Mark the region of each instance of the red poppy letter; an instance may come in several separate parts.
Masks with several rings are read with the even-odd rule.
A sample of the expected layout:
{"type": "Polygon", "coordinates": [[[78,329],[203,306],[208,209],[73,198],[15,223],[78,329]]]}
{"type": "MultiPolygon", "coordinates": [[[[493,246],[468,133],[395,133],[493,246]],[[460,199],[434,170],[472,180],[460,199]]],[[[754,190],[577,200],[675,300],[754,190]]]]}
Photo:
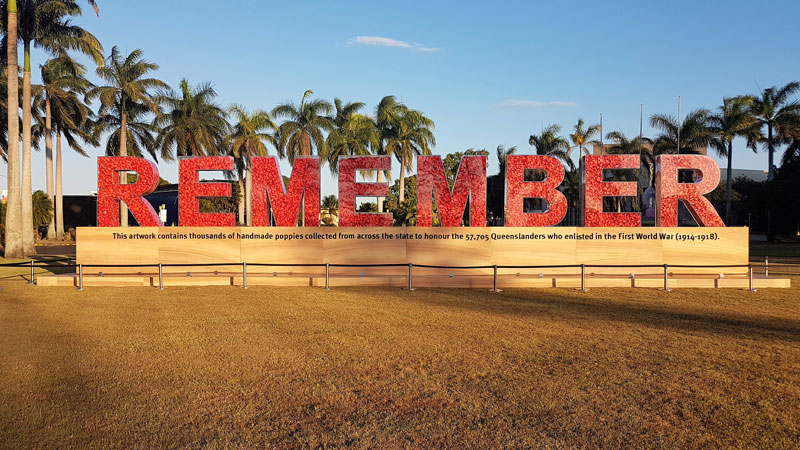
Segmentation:
{"type": "Polygon", "coordinates": [[[253,226],[269,226],[268,206],[271,206],[276,226],[291,227],[296,226],[303,199],[304,227],[319,227],[320,188],[319,160],[315,157],[300,157],[295,160],[287,192],[283,180],[277,158],[273,157],[258,157],[252,159],[253,187],[252,199],[253,221],[253,226]]]}
{"type": "Polygon", "coordinates": [[[470,227],[484,227],[486,223],[486,156],[466,156],[462,158],[453,187],[452,194],[447,182],[441,156],[417,156],[418,177],[417,198],[417,226],[426,227],[432,226],[432,197],[435,196],[442,227],[460,227],[467,201],[470,200],[470,227]]]}
{"type": "Polygon", "coordinates": [[[582,166],[584,181],[582,185],[583,209],[583,224],[587,227],[641,227],[641,213],[633,212],[618,213],[614,212],[603,212],[603,197],[619,196],[628,197],[637,197],[637,182],[603,181],[603,171],[610,169],[639,169],[639,154],[619,154],[617,155],[587,155],[582,166]]]}
{"type": "Polygon", "coordinates": [[[390,156],[353,156],[353,157],[339,157],[339,226],[345,227],[350,226],[358,227],[379,226],[391,226],[393,219],[391,213],[355,213],[355,199],[360,196],[369,197],[388,196],[388,183],[356,183],[355,178],[355,170],[389,170],[391,166],[390,156]]]}
{"type": "Polygon", "coordinates": [[[231,213],[199,213],[199,197],[230,197],[232,190],[230,183],[219,183],[199,182],[199,171],[222,171],[234,169],[234,161],[232,157],[226,156],[218,156],[214,157],[204,157],[184,158],[179,161],[179,220],[181,226],[235,226],[235,215],[231,213]]]}
{"type": "Polygon", "coordinates": [[[506,226],[519,226],[532,227],[549,226],[557,224],[565,217],[567,209],[567,202],[565,196],[556,189],[564,179],[565,171],[561,163],[553,157],[541,155],[508,155],[506,165],[506,226]],[[539,213],[524,213],[523,208],[524,198],[540,198],[546,200],[549,206],[547,211],[539,213]],[[546,177],[543,181],[531,182],[525,181],[524,174],[526,169],[538,169],[546,172],[546,177]]]}
{"type": "Polygon", "coordinates": [[[98,185],[97,204],[98,210],[97,219],[99,227],[118,227],[120,223],[119,201],[123,201],[141,226],[164,226],[150,203],[145,200],[143,196],[152,193],[158,185],[159,176],[156,165],[142,158],[134,157],[98,157],[98,185]],[[119,184],[119,174],[123,171],[133,171],[138,175],[138,180],[132,184],[119,184]]]}
{"type": "Polygon", "coordinates": [[[696,221],[699,226],[705,226],[724,227],[725,225],[710,202],[703,194],[710,192],[717,187],[720,177],[719,167],[709,156],[682,154],[678,155],[660,155],[656,157],[656,226],[665,227],[678,227],[678,200],[682,201],[696,221]],[[684,183],[678,181],[678,169],[689,169],[700,173],[699,181],[684,183]]]}

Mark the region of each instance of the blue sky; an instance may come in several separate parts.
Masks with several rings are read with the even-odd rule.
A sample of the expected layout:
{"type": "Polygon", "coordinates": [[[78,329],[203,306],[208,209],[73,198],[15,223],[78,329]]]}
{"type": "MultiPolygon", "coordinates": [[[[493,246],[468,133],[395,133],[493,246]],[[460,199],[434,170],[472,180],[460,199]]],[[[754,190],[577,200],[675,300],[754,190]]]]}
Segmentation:
{"type": "MultiPolygon", "coordinates": [[[[125,53],[139,47],[147,58],[161,65],[157,76],[175,87],[184,76],[193,84],[209,81],[216,88],[220,105],[238,104],[268,110],[284,100],[298,101],[305,89],[313,89],[316,97],[365,102],[370,113],[382,96],[392,94],[436,121],[437,155],[474,147],[494,151],[497,145],[518,146],[522,153],[532,152],[527,137],[551,123],[560,123],[565,137],[580,116],[593,124],[602,113],[606,132],[620,129],[631,137],[638,133],[640,104],[644,104],[646,136],[655,134],[646,123],[650,113],[677,113],[677,96],[682,96],[682,113],[701,107],[716,108],[725,96],[754,93],[760,89],[800,78],[800,41],[796,34],[796,20],[800,11],[799,2],[682,1],[662,2],[457,2],[295,1],[291,2],[178,0],[128,2],[100,0],[100,19],[84,4],[84,15],[76,21],[99,37],[108,52],[116,44],[125,53]]],[[[65,150],[65,194],[84,194],[96,189],[96,160],[102,152],[98,147],[89,160],[65,150]]],[[[734,167],[766,169],[767,153],[754,154],[737,141],[734,167]]],[[[44,189],[44,158],[42,152],[34,154],[34,189],[44,189]]],[[[161,176],[173,182],[177,180],[176,164],[160,163],[161,176]]],[[[323,170],[323,193],[336,193],[336,187],[323,170]]],[[[35,73],[46,55],[36,53],[33,60],[35,73]]],[[[496,162],[490,161],[490,174],[496,170],[496,162]]]]}

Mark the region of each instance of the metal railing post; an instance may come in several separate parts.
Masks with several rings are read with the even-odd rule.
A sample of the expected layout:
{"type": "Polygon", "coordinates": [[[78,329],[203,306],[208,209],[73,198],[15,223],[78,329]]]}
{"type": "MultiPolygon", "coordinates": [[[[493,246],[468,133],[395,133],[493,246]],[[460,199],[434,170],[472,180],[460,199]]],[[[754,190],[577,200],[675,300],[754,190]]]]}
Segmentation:
{"type": "Polygon", "coordinates": [[[325,289],[328,290],[330,289],[329,284],[329,263],[326,263],[325,266],[325,289]]]}
{"type": "Polygon", "coordinates": [[[748,264],[749,280],[749,289],[751,292],[755,292],[758,290],[754,288],[753,279],[753,269],[752,265],[748,264]]]}
{"type": "Polygon", "coordinates": [[[668,264],[665,264],[663,265],[664,269],[664,290],[666,291],[670,291],[668,283],[668,264]]]}
{"type": "Polygon", "coordinates": [[[29,284],[35,284],[35,275],[34,270],[35,272],[34,264],[34,260],[31,260],[30,265],[30,277],[29,284]]]}
{"type": "Polygon", "coordinates": [[[409,292],[414,290],[412,280],[412,274],[413,264],[409,262],[408,267],[408,288],[409,292]]]}
{"type": "Polygon", "coordinates": [[[162,265],[160,262],[158,265],[159,289],[162,290],[163,290],[163,276],[162,265]]]}
{"type": "Polygon", "coordinates": [[[768,256],[765,256],[765,277],[768,277],[769,275],[769,266],[768,268],[769,263],[768,256]]]}
{"type": "Polygon", "coordinates": [[[581,286],[580,290],[582,291],[586,291],[585,278],[585,264],[581,264],[581,286]]]}
{"type": "Polygon", "coordinates": [[[242,262],[243,285],[243,289],[248,289],[247,282],[247,267],[246,262],[242,262]]]}
{"type": "Polygon", "coordinates": [[[498,280],[497,265],[493,265],[493,292],[499,292],[497,284],[498,280]]]}
{"type": "Polygon", "coordinates": [[[82,264],[78,264],[78,268],[79,282],[78,290],[82,291],[83,289],[83,275],[82,264]]]}

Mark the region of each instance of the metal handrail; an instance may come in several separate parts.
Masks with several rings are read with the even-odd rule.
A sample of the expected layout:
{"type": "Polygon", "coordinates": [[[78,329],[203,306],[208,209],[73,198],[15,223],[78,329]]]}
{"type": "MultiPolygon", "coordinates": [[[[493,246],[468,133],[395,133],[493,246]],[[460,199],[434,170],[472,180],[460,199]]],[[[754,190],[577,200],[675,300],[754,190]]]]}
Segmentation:
{"type": "MultiPolygon", "coordinates": [[[[452,266],[405,263],[356,264],[318,263],[243,263],[191,263],[181,264],[175,263],[165,264],[161,263],[153,264],[111,264],[107,265],[97,264],[78,264],[79,290],[83,290],[83,268],[106,267],[158,267],[159,288],[163,290],[163,267],[202,267],[225,266],[242,266],[243,288],[247,289],[247,265],[267,267],[325,267],[325,288],[330,289],[330,267],[408,267],[408,290],[414,290],[413,283],[413,268],[458,269],[492,269],[493,281],[493,292],[499,292],[498,285],[498,269],[534,269],[557,268],[580,268],[581,291],[586,291],[586,268],[663,268],[664,278],[664,290],[669,292],[669,268],[748,268],[747,273],[749,280],[749,290],[755,291],[753,284],[753,264],[726,265],[646,264],[569,264],[547,265],[491,265],[469,266],[452,266]]],[[[33,272],[34,261],[26,263],[18,263],[6,264],[20,266],[29,264],[33,272]]],[[[63,267],[41,264],[38,267],[63,267]]],[[[590,272],[590,276],[598,276],[590,272]]]]}

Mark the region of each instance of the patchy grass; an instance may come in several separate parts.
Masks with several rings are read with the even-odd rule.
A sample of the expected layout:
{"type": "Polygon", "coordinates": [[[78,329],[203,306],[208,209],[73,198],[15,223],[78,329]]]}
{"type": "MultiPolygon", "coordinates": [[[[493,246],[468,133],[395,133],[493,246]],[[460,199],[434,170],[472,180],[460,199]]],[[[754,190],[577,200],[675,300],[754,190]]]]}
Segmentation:
{"type": "MultiPolygon", "coordinates": [[[[73,261],[73,265],[69,267],[67,261],[60,261],[67,256],[51,255],[39,256],[32,257],[37,264],[43,264],[47,263],[55,267],[44,267],[36,266],[33,273],[37,276],[41,274],[57,274],[70,273],[74,272],[74,254],[72,257],[73,261]]],[[[0,258],[0,281],[14,280],[21,281],[29,281],[30,277],[30,268],[27,266],[9,266],[5,264],[10,264],[23,262],[27,264],[31,261],[31,258],[17,259],[7,258],[0,258]]]]}
{"type": "Polygon", "coordinates": [[[423,289],[411,292],[390,288],[252,288],[246,291],[235,287],[173,288],[89,288],[85,291],[27,286],[20,281],[0,283],[0,447],[95,448],[121,447],[351,447],[686,448],[796,448],[800,443],[800,290],[678,290],[668,293],[655,290],[597,289],[584,293],[566,289],[509,290],[495,295],[481,290],[423,289]]]}

